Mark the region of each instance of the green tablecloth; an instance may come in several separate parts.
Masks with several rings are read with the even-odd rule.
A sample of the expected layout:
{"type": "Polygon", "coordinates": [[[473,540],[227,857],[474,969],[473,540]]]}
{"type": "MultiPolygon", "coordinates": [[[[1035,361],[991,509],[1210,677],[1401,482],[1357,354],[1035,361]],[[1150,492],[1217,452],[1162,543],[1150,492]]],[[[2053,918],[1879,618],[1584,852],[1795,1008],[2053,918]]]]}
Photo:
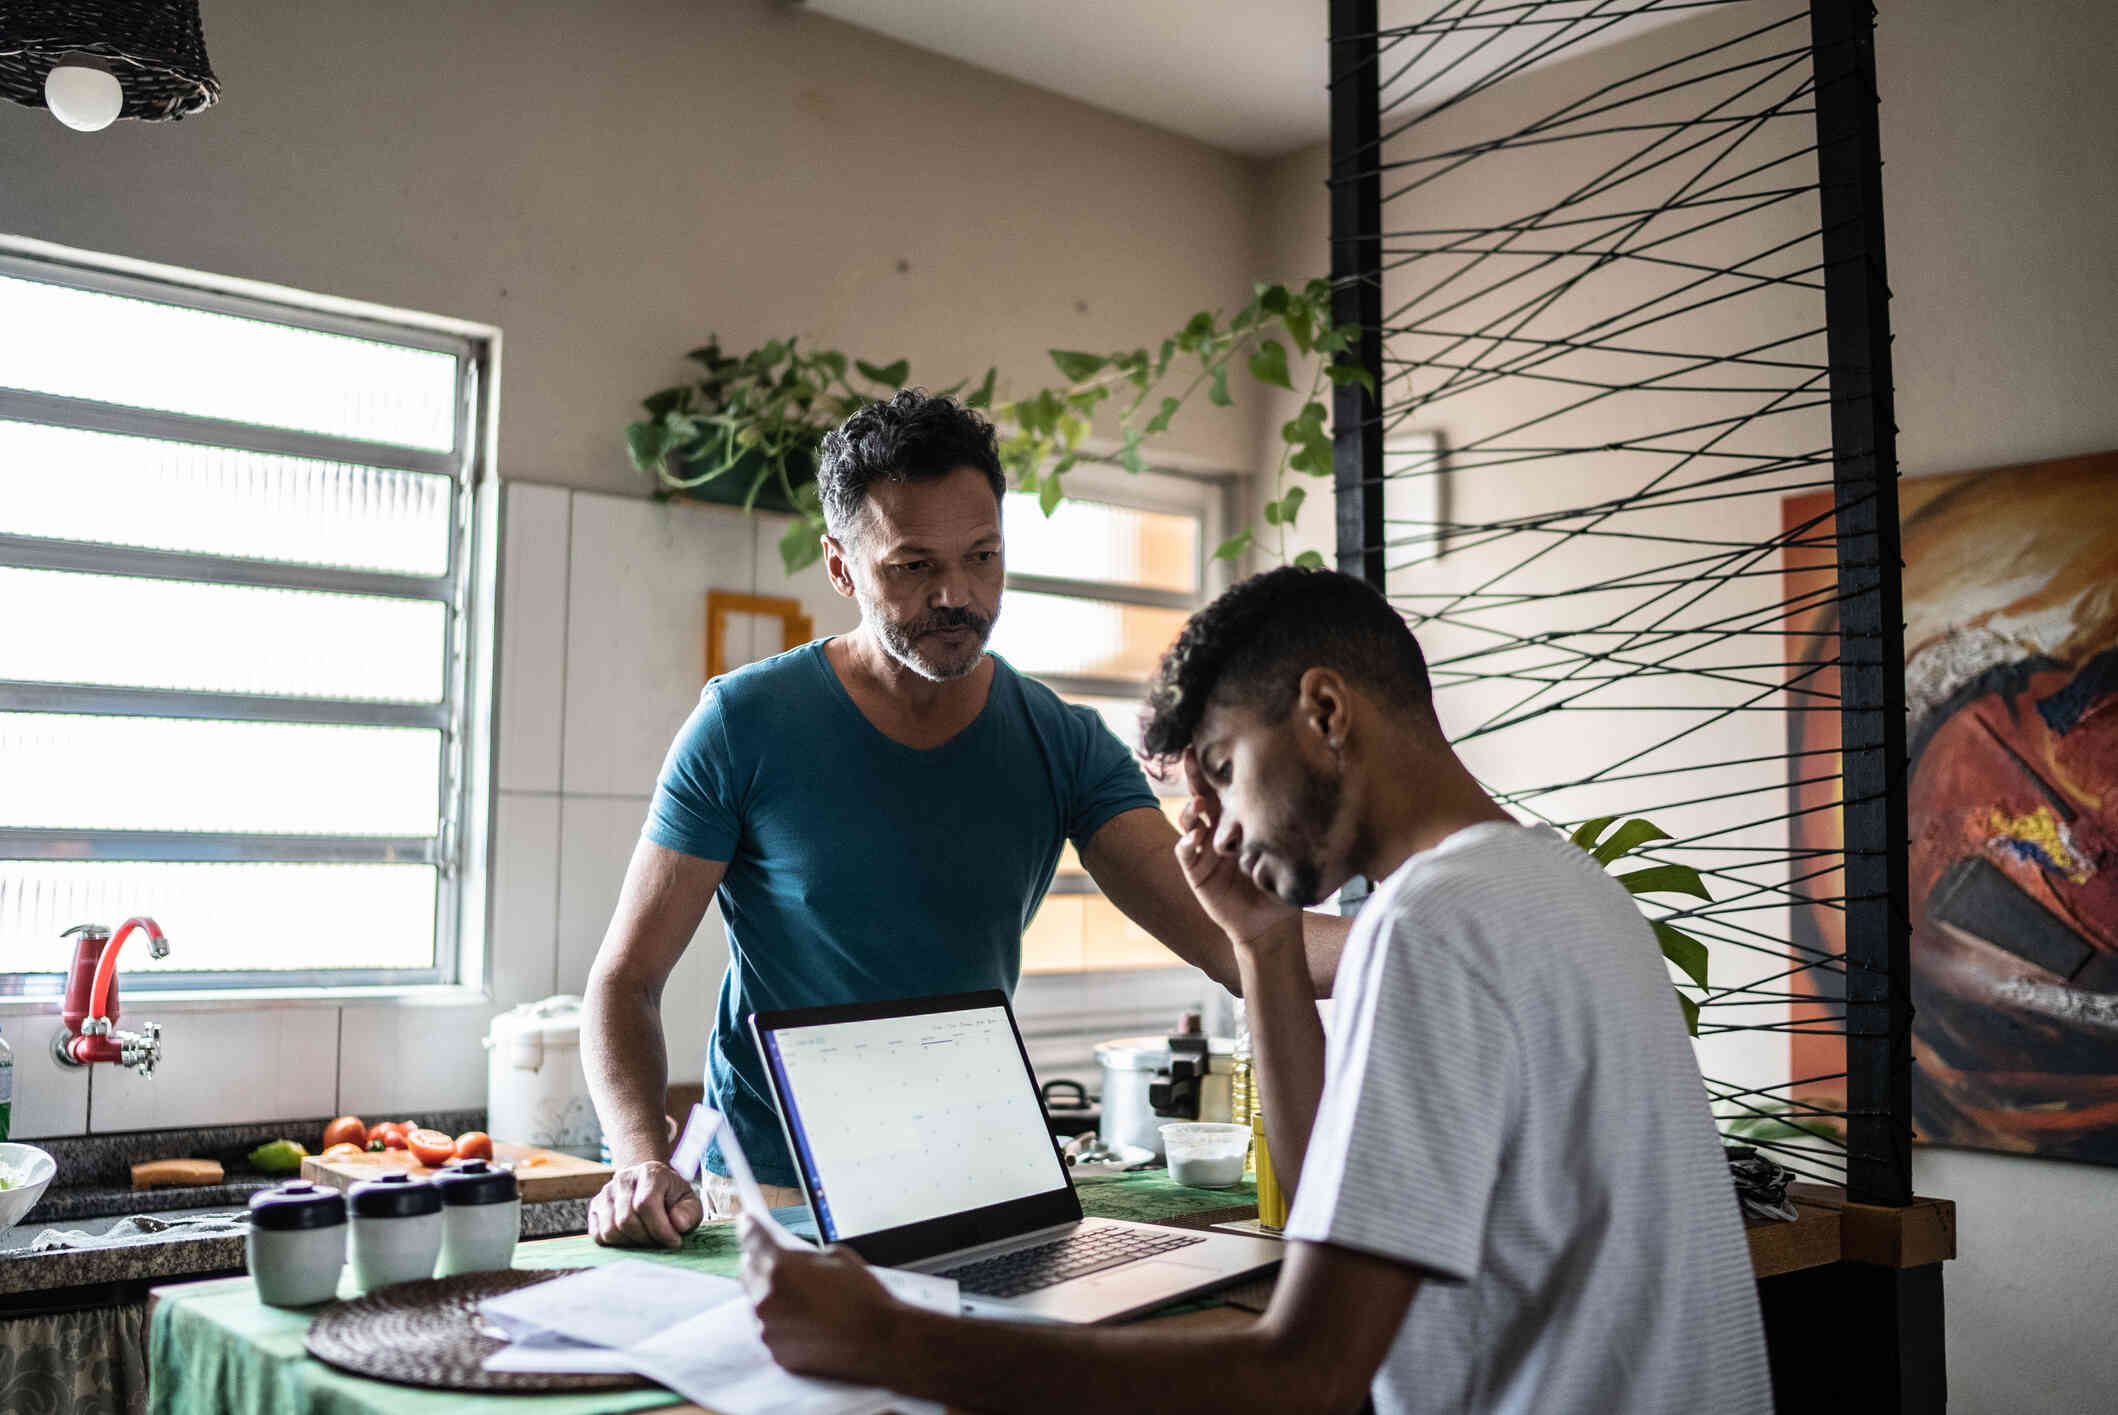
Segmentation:
{"type": "MultiPolygon", "coordinates": [[[[581,1395],[482,1396],[422,1390],[346,1375],[307,1356],[302,1343],[314,1311],[286,1311],[260,1303],[248,1277],[163,1288],[151,1328],[149,1415],[450,1415],[523,1415],[567,1415],[646,1409],[670,1405],[675,1398],[662,1390],[581,1395]]],[[[1162,1170],[1077,1180],[1084,1209],[1091,1215],[1150,1222],[1256,1202],[1253,1187],[1206,1191],[1175,1185],[1162,1170]]],[[[537,1241],[517,1248],[517,1268],[571,1268],[635,1258],[712,1274],[734,1275],[739,1257],[733,1224],[713,1223],[693,1231],[678,1252],[601,1248],[585,1237],[537,1241]]],[[[341,1295],[351,1295],[349,1270],[341,1295]]]]}

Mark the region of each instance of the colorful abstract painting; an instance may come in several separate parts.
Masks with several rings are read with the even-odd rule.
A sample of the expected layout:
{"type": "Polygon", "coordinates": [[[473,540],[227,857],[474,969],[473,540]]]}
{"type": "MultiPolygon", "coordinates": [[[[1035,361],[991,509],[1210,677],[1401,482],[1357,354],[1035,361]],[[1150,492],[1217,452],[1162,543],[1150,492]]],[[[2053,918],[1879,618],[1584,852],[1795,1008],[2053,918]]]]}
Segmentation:
{"type": "MultiPolygon", "coordinates": [[[[1926,1142],[2118,1164],[2118,453],[1901,483],[1904,577],[1915,1131],[1926,1142]]],[[[1804,689],[1835,694],[1836,617],[1832,603],[1831,493],[1821,492],[1784,501],[1786,591],[1804,611],[1791,621],[1794,676],[1804,689]]],[[[1790,712],[1790,812],[1797,845],[1838,849],[1837,717],[1830,711],[1790,712]]],[[[1792,1037],[1794,1074],[1818,1100],[1842,1095],[1843,1043],[1821,1030],[1792,1037]]],[[[1839,951],[1842,915],[1822,903],[1796,906],[1791,940],[1798,959],[1839,951]]],[[[1800,882],[1809,897],[1827,901],[1841,892],[1834,871],[1800,882]]],[[[1832,997],[1794,1006],[1797,1020],[1837,1015],[1832,997]]],[[[1827,990],[1833,975],[1799,974],[1809,992],[1827,990]]]]}

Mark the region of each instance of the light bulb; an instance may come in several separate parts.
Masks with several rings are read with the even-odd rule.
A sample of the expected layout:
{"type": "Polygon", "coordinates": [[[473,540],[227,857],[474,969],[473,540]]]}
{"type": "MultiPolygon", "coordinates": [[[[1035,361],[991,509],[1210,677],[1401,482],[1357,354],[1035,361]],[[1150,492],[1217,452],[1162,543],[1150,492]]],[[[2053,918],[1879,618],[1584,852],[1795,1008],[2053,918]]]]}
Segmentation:
{"type": "Polygon", "coordinates": [[[109,126],[119,115],[125,97],[119,81],[101,61],[89,55],[75,54],[67,57],[49,71],[45,83],[45,95],[48,107],[56,118],[70,128],[85,132],[98,131],[109,126]]]}

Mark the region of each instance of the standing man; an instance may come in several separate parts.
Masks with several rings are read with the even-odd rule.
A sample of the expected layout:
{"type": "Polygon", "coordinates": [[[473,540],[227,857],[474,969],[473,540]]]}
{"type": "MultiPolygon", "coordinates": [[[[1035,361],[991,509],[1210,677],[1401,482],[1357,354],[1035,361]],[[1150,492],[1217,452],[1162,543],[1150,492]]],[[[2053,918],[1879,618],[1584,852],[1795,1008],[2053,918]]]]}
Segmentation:
{"type": "Polygon", "coordinates": [[[1296,1189],[1286,1260],[1268,1312],[1229,1331],[1035,1327],[941,1317],[892,1300],[847,1251],[779,1252],[745,1219],[745,1273],[768,1346],[784,1366],[991,1412],[1072,1411],[1152,1398],[1167,1415],[1355,1411],[1369,1397],[1378,1412],[1623,1412],[1627,1415],[1748,1415],[1771,1410],[1771,1390],[1748,1250],[1726,1163],[1660,950],[1629,894],[1556,831],[1519,826],[1482,791],[1440,732],[1420,648],[1396,612],[1362,580],[1286,568],[1240,583],[1190,620],[1150,691],[1145,750],[1185,767],[1194,795],[1175,854],[1197,896],[1234,945],[1251,1014],[1274,1169],[1296,1189]],[[1346,948],[1327,1058],[1297,911],[1359,873],[1379,882],[1346,948]]]}
{"type": "MultiPolygon", "coordinates": [[[[666,757],[645,828],[588,982],[583,1046],[590,1085],[618,1172],[590,1206],[590,1231],[600,1242],[672,1245],[704,1216],[690,1185],[669,1168],[664,1112],[667,1065],[658,1007],[663,984],[717,893],[731,948],[707,1055],[707,1084],[776,1205],[802,1202],[762,1065],[745,1023],[757,1011],[999,988],[1014,992],[1022,937],[1070,840],[1095,883],[1134,921],[1221,985],[1240,985],[1231,945],[1194,899],[1171,852],[1177,838],[1132,756],[1089,709],[1071,706],[983,649],[1002,601],[1002,476],[991,425],[949,399],[909,390],[859,411],[825,440],[817,476],[826,521],[825,562],[834,589],[859,603],[862,623],[853,633],[786,652],[712,681],[666,757]]],[[[1310,926],[1317,988],[1328,991],[1346,924],[1319,915],[1310,926]]],[[[732,1213],[732,1190],[713,1151],[702,1186],[707,1208],[732,1213]]]]}

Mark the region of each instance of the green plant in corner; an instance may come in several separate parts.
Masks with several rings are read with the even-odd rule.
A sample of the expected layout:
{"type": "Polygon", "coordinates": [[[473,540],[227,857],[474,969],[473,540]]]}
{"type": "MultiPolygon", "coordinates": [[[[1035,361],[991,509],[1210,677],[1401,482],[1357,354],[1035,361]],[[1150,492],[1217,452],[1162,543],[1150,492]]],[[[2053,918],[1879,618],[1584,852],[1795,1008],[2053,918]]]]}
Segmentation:
{"type": "MultiPolygon", "coordinates": [[[[1642,846],[1672,837],[1645,819],[1628,819],[1611,831],[1617,816],[1604,816],[1585,822],[1571,835],[1571,842],[1589,853],[1599,864],[1609,867],[1642,846]]],[[[1711,897],[1697,871],[1687,865],[1660,863],[1615,876],[1633,896],[1671,892],[1710,902],[1711,897]]],[[[1704,944],[1665,920],[1648,919],[1664,957],[1702,991],[1708,987],[1708,953],[1704,944]]],[[[1676,992],[1690,1035],[1697,1036],[1699,1004],[1678,986],[1676,992]]]]}
{"type": "MultiPolygon", "coordinates": [[[[1147,468],[1147,448],[1202,390],[1211,406],[1232,406],[1231,375],[1245,371],[1256,384],[1295,393],[1290,356],[1316,358],[1303,408],[1282,426],[1272,491],[1262,513],[1280,560],[1308,491],[1288,476],[1330,477],[1332,445],[1324,394],[1329,386],[1356,383],[1376,391],[1371,372],[1346,358],[1355,330],[1331,324],[1331,283],[1314,279],[1299,287],[1260,282],[1246,305],[1224,321],[1217,311],[1200,311],[1158,345],[1102,354],[1053,348],[1049,354],[1063,382],[1005,401],[995,401],[997,372],[989,367],[975,386],[967,378],[941,390],[989,413],[1002,428],[1001,463],[1017,489],[1036,493],[1046,516],[1064,499],[1063,477],[1082,460],[1110,460],[1137,474],[1147,468]],[[1103,458],[1084,447],[1097,413],[1108,403],[1116,407],[1121,441],[1118,452],[1103,458]]],[[[645,416],[627,425],[626,444],[634,466],[657,477],[658,495],[694,494],[801,515],[780,543],[789,574],[815,561],[823,522],[812,478],[823,437],[862,403],[894,393],[910,380],[908,360],[878,365],[830,349],[802,351],[791,337],[731,357],[713,340],[686,355],[704,370],[700,379],[658,391],[642,401],[645,416]]],[[[1255,532],[1246,528],[1216,547],[1216,558],[1235,559],[1256,542],[1255,532]]],[[[1314,551],[1295,556],[1295,564],[1322,565],[1314,551]]]]}

